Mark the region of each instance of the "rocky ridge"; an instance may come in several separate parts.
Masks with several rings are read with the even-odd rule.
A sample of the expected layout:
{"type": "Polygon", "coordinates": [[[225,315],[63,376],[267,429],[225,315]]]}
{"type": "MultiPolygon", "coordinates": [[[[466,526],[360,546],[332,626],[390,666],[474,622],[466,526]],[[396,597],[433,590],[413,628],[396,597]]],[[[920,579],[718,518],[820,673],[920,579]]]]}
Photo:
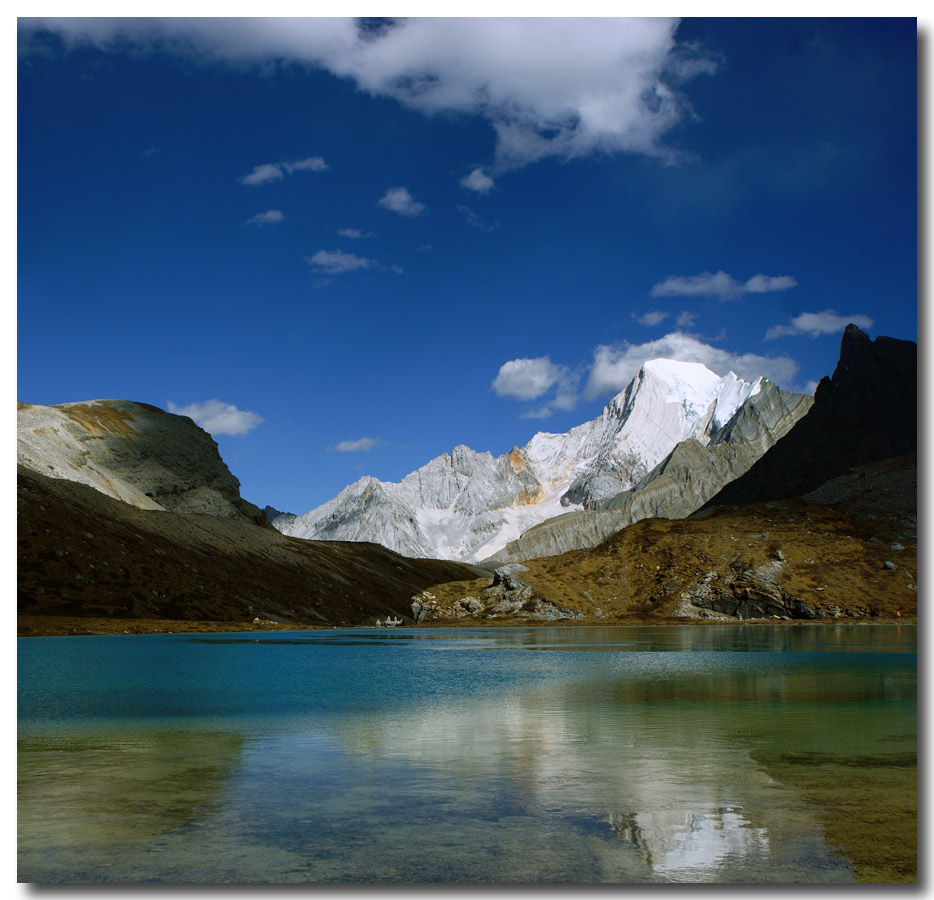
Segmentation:
{"type": "Polygon", "coordinates": [[[917,452],[917,344],[880,335],[874,341],[852,323],[843,333],[839,361],[832,376],[823,378],[817,388],[813,405],[800,422],[742,476],[726,486],[705,504],[704,509],[799,496],[856,466],[917,452]]]}

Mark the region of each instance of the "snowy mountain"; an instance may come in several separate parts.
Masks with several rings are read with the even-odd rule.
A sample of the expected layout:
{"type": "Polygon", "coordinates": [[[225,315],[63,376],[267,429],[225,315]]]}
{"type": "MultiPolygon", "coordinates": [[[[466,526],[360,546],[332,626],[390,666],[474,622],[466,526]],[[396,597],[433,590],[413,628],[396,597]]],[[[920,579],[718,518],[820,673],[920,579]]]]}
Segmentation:
{"type": "Polygon", "coordinates": [[[704,446],[737,416],[749,399],[761,392],[765,379],[747,383],[731,372],[722,378],[700,364],[659,359],[646,362],[628,387],[609,402],[600,416],[563,434],[537,433],[525,446],[498,457],[459,446],[392,484],[365,476],[321,506],[301,516],[280,516],[272,522],[284,534],[307,539],[373,541],[408,556],[474,561],[485,560],[533,526],[569,511],[594,507],[631,488],[653,470],[680,443],[691,438],[704,446]]]}

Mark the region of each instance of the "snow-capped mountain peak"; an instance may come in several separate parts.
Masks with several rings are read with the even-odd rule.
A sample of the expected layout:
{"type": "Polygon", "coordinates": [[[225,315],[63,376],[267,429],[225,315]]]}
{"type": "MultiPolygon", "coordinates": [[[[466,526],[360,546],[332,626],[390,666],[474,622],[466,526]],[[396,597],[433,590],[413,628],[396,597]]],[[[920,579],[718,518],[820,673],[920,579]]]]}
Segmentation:
{"type": "Polygon", "coordinates": [[[477,561],[491,555],[529,528],[560,513],[590,505],[625,491],[652,470],[678,443],[691,437],[703,444],[761,387],[762,379],[749,383],[730,372],[723,378],[701,364],[665,359],[648,360],[629,385],[609,401],[598,417],[563,434],[538,432],[526,445],[497,457],[460,445],[425,464],[395,484],[365,478],[346,488],[335,498],[301,517],[281,517],[273,522],[284,533],[303,538],[375,541],[406,555],[477,561]]]}

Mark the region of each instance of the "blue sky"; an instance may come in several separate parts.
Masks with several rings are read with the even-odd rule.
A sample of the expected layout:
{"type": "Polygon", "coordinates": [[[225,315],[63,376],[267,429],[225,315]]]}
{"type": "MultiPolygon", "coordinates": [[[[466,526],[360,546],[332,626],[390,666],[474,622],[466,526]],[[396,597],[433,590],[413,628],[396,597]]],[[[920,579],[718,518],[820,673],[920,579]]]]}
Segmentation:
{"type": "Polygon", "coordinates": [[[43,405],[105,397],[137,400],[191,415],[213,434],[248,500],[303,514],[364,474],[394,481],[458,443],[499,455],[544,430],[559,432],[594,417],[648,357],[673,356],[806,391],[835,367],[843,325],[854,320],[870,333],[916,340],[916,27],[913,19],[461,20],[69,20],[20,20],[18,75],[18,398],[43,405]]]}

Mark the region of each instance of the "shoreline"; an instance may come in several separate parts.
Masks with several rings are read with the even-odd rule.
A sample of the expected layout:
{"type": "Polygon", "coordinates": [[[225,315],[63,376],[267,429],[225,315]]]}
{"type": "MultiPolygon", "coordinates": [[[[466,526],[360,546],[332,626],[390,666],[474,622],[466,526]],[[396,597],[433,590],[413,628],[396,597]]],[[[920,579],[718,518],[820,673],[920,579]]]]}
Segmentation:
{"type": "MultiPolygon", "coordinates": [[[[149,619],[121,620],[75,617],[41,616],[17,616],[17,637],[90,636],[149,634],[259,633],[295,631],[376,630],[377,626],[368,624],[334,625],[265,622],[261,623],[225,621],[149,619]]],[[[778,620],[773,619],[691,620],[634,618],[630,620],[582,622],[578,620],[523,621],[519,620],[503,621],[465,622],[461,620],[424,625],[382,626],[380,630],[451,628],[468,630],[474,628],[569,627],[641,627],[650,626],[683,627],[734,625],[754,626],[766,625],[791,627],[805,625],[917,625],[917,617],[879,617],[778,620]]]]}

